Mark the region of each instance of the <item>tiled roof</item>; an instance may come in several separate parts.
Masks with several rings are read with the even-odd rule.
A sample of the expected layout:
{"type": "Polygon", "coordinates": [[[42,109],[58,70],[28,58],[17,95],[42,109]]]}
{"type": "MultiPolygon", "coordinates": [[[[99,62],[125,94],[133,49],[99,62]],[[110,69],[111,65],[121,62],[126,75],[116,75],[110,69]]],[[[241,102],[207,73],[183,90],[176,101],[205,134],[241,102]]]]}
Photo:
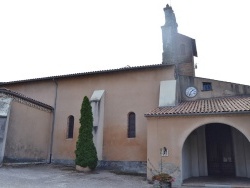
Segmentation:
{"type": "Polygon", "coordinates": [[[233,97],[226,97],[216,98],[202,99],[193,101],[189,101],[181,102],[179,105],[170,107],[159,107],[149,112],[149,113],[145,114],[146,117],[151,116],[163,116],[184,115],[193,115],[212,114],[233,113],[250,113],[250,96],[237,96],[233,97]]]}
{"type": "Polygon", "coordinates": [[[137,70],[149,69],[165,67],[169,66],[173,66],[172,65],[164,64],[152,64],[154,65],[150,65],[136,66],[132,67],[128,66],[120,68],[114,69],[102,70],[86,72],[78,73],[69,74],[63,75],[51,76],[39,78],[35,78],[23,80],[19,80],[7,82],[0,82],[0,85],[6,85],[16,83],[30,82],[44,80],[52,80],[62,78],[74,77],[81,76],[90,75],[106,73],[110,73],[126,71],[137,70]]]}
{"type": "Polygon", "coordinates": [[[3,93],[7,95],[15,98],[20,98],[18,99],[24,100],[31,103],[35,104],[44,108],[52,111],[53,109],[53,107],[44,103],[41,102],[28,97],[20,93],[4,88],[0,88],[0,93],[3,93]]]}

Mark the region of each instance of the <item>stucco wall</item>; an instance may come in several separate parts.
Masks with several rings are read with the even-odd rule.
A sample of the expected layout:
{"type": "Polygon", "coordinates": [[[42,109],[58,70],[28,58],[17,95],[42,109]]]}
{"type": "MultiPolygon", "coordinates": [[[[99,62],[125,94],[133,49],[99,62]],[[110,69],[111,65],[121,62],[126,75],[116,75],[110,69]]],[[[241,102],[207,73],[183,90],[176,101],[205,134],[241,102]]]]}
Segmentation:
{"type": "Polygon", "coordinates": [[[38,81],[33,82],[35,81],[29,82],[30,81],[24,82],[16,83],[4,85],[1,87],[4,87],[13,91],[15,91],[20,93],[28,97],[44,103],[49,105],[53,107],[54,105],[55,98],[56,92],[56,85],[53,79],[50,80],[38,81]]]}
{"type": "Polygon", "coordinates": [[[195,76],[194,59],[193,55],[194,56],[192,47],[192,43],[191,38],[181,34],[178,34],[177,37],[176,48],[175,50],[177,54],[177,62],[179,63],[178,66],[178,73],[181,75],[191,76],[195,76]],[[185,47],[185,52],[183,55],[181,51],[182,45],[186,46],[185,47]]]}
{"type": "Polygon", "coordinates": [[[24,104],[22,104],[13,101],[10,114],[9,125],[7,136],[5,155],[5,162],[12,161],[18,162],[41,161],[48,161],[49,159],[50,135],[51,131],[52,119],[52,113],[39,110],[40,109],[33,108],[24,104]]]}
{"type": "Polygon", "coordinates": [[[193,100],[205,98],[222,97],[229,96],[233,96],[245,94],[250,94],[250,86],[239,84],[214,80],[210,79],[194,77],[184,76],[180,76],[179,79],[180,80],[180,84],[182,100],[186,101],[187,100],[193,100]],[[185,95],[185,91],[188,86],[194,86],[198,91],[197,95],[193,98],[189,98],[185,95]],[[203,82],[210,82],[212,86],[212,90],[210,91],[203,91],[203,82]]]}
{"type": "MultiPolygon", "coordinates": [[[[155,167],[159,167],[160,161],[160,157],[159,152],[161,147],[167,147],[169,150],[169,157],[162,157],[163,164],[172,166],[169,173],[175,176],[176,180],[175,184],[180,185],[182,181],[182,151],[183,145],[186,139],[192,131],[201,126],[206,124],[213,123],[221,123],[229,125],[236,128],[246,136],[250,141],[250,115],[225,115],[221,116],[217,115],[212,116],[187,116],[179,117],[181,116],[163,117],[152,117],[148,118],[147,126],[148,138],[147,140],[148,144],[148,148],[147,152],[148,158],[155,167]],[[175,167],[175,171],[172,171],[173,167],[175,167]]],[[[148,178],[151,178],[152,173],[148,169],[148,178]]],[[[149,169],[151,165],[148,162],[149,169]]],[[[164,169],[168,172],[168,168],[164,169]]]]}
{"type": "MultiPolygon", "coordinates": [[[[60,162],[72,162],[75,157],[74,151],[78,135],[80,112],[81,103],[85,95],[90,98],[92,94],[95,90],[105,90],[104,119],[104,131],[103,154],[103,160],[114,161],[146,161],[147,142],[146,123],[145,113],[158,106],[159,98],[160,81],[174,79],[174,66],[167,66],[169,67],[150,68],[130,70],[126,71],[110,72],[55,79],[58,85],[55,115],[55,125],[52,160],[60,162]],[[127,138],[127,116],[129,112],[135,112],[136,116],[136,138],[127,138]],[[67,119],[69,115],[73,115],[75,119],[74,135],[73,139],[66,139],[67,127],[67,119]]],[[[3,86],[45,103],[54,106],[56,95],[56,85],[53,79],[50,80],[26,82],[7,85],[3,86]]]]}
{"type": "Polygon", "coordinates": [[[82,100],[85,95],[90,97],[95,90],[105,90],[104,119],[104,131],[103,154],[103,160],[114,161],[146,161],[147,140],[146,127],[146,120],[143,114],[158,105],[160,82],[162,80],[173,79],[174,75],[173,67],[170,69],[164,69],[137,71],[132,71],[117,73],[91,76],[93,75],[76,78],[58,80],[58,92],[56,116],[55,129],[55,137],[53,149],[53,159],[64,159],[73,160],[75,156],[74,151],[79,129],[80,107],[82,100]],[[127,138],[128,112],[135,112],[136,116],[136,138],[127,138]],[[67,117],[72,114],[75,118],[74,139],[66,139],[67,125],[67,117]]]}
{"type": "Polygon", "coordinates": [[[250,143],[244,135],[239,131],[235,129],[234,128],[232,132],[234,151],[234,155],[236,170],[236,176],[241,177],[246,177],[250,178],[250,143]]]}

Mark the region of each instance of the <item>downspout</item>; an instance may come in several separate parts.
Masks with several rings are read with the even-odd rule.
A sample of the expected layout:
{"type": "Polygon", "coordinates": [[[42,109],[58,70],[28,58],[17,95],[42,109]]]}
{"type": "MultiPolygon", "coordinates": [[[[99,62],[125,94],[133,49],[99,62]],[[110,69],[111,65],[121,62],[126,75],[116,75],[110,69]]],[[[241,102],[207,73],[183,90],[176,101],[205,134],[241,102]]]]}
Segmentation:
{"type": "Polygon", "coordinates": [[[50,150],[49,161],[49,165],[52,161],[52,159],[53,145],[54,135],[55,121],[56,110],[57,100],[58,87],[58,83],[53,77],[53,81],[55,84],[55,91],[54,106],[53,115],[52,124],[51,135],[50,150]]]}

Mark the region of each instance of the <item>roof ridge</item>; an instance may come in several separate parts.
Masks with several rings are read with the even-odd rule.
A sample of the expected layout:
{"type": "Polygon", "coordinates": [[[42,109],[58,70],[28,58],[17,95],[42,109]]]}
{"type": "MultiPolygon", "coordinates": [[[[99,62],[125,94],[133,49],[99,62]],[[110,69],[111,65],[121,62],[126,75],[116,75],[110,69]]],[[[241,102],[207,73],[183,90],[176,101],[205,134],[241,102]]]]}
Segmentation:
{"type": "Polygon", "coordinates": [[[5,82],[1,82],[0,85],[4,85],[23,82],[28,82],[44,80],[49,80],[53,79],[62,78],[78,76],[89,75],[94,74],[109,73],[121,71],[134,70],[150,68],[155,68],[162,67],[173,66],[175,65],[165,64],[151,64],[153,65],[148,65],[132,66],[134,67],[127,66],[118,68],[102,70],[90,71],[75,73],[61,75],[53,76],[49,76],[45,77],[35,78],[20,80],[5,82]]]}

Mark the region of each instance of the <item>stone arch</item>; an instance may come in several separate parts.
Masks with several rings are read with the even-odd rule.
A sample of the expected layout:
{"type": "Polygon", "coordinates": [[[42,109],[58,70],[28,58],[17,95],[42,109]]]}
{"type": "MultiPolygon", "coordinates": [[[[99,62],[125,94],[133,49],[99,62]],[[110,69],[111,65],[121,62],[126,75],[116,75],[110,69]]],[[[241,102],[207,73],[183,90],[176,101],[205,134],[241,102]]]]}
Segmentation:
{"type": "Polygon", "coordinates": [[[198,126],[194,126],[192,130],[187,135],[182,144],[182,162],[181,166],[182,172],[182,180],[189,178],[189,177],[208,176],[207,156],[206,141],[206,136],[205,127],[213,124],[218,125],[225,125],[229,127],[232,132],[232,136],[233,150],[233,154],[235,158],[235,175],[242,177],[250,177],[250,165],[248,161],[250,161],[250,144],[249,140],[242,130],[244,129],[239,126],[231,125],[227,123],[219,122],[213,123],[207,123],[198,126]]]}

